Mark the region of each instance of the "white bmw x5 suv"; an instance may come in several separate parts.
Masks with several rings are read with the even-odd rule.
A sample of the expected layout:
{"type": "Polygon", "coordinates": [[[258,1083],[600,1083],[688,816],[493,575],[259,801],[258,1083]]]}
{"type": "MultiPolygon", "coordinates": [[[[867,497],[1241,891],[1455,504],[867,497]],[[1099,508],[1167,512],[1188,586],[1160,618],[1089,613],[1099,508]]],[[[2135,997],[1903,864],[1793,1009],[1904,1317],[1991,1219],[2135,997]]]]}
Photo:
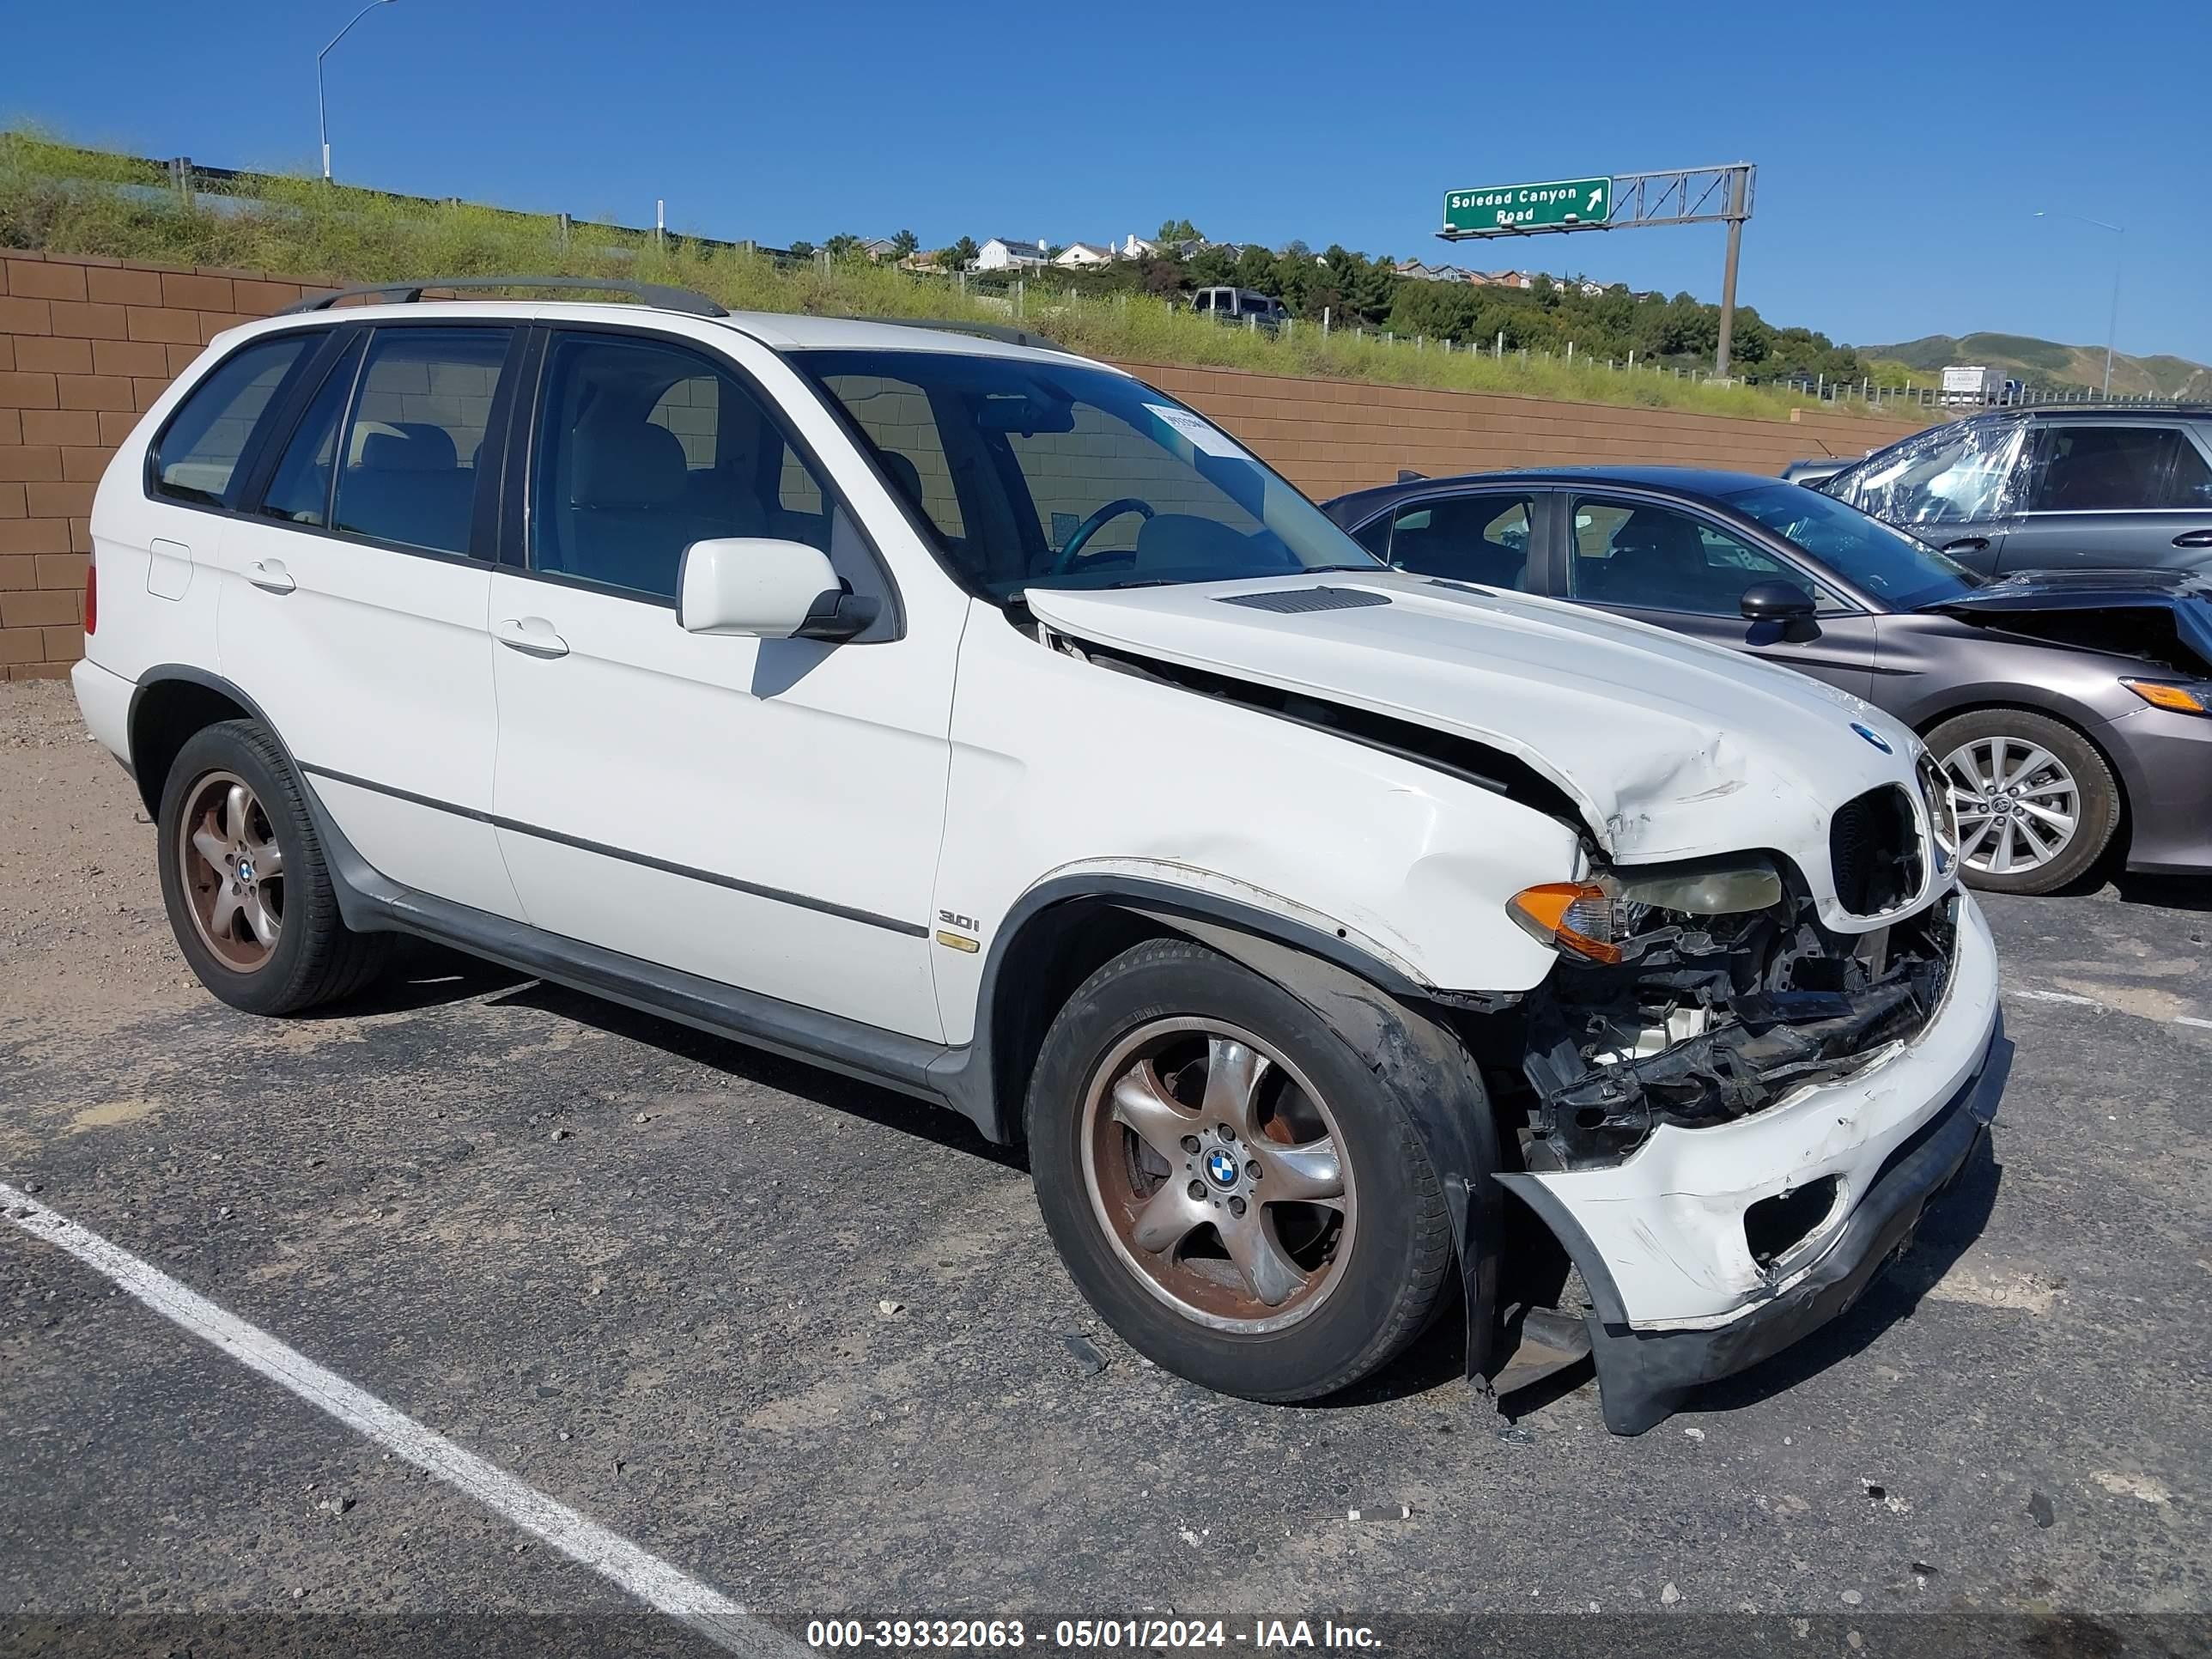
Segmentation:
{"type": "Polygon", "coordinates": [[[1028,1152],[1045,1221],[1083,1293],[1139,1352],[1200,1383],[1264,1401],[1318,1397],[1381,1365],[1451,1302],[1464,1310],[1470,1376],[1503,1389],[1593,1353],[1611,1427],[1646,1429],[1697,1382],[1740,1370],[1847,1306],[1967,1158],[1994,1109],[1996,979],[1989,932],[1957,878],[1948,797],[1905,727],[1810,680],[1661,631],[1540,599],[1388,570],[1215,424],[1121,370],[993,331],[725,313],[697,295],[638,288],[643,303],[434,301],[413,284],[226,332],[148,413],[100,485],[78,697],[94,734],[129,765],[158,826],[160,877],[181,951],[216,997],[260,1014],[294,1012],[362,986],[394,934],[412,934],[940,1103],[1028,1152]]]}

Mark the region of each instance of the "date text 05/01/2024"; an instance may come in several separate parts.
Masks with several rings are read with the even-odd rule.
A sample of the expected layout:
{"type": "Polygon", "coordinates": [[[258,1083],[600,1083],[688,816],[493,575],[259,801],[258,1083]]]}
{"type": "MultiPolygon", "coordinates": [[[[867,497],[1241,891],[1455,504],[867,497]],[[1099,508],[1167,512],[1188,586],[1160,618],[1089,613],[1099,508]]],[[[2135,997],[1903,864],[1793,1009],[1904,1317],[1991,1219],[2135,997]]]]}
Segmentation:
{"type": "Polygon", "coordinates": [[[806,1644],[819,1650],[1006,1650],[1033,1646],[1064,1650],[1183,1650],[1239,1647],[1260,1650],[1375,1650],[1382,1644],[1370,1627],[1323,1620],[1257,1619],[1244,1626],[1221,1620],[1140,1618],[1061,1620],[1033,1627],[1025,1620],[842,1619],[810,1621],[805,1631],[806,1644]]]}

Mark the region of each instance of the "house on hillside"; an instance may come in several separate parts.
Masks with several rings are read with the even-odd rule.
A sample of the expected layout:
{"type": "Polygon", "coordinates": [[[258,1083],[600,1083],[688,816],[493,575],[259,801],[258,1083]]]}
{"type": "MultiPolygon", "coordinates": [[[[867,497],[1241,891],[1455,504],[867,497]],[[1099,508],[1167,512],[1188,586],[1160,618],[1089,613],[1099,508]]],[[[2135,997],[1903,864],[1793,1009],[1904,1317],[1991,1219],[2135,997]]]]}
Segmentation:
{"type": "Polygon", "coordinates": [[[982,244],[973,264],[975,269],[981,270],[1027,269],[1042,267],[1048,260],[1048,246],[1045,241],[1015,238],[992,237],[982,244]]]}
{"type": "Polygon", "coordinates": [[[1156,257],[1159,251],[1158,246],[1132,233],[1115,250],[1115,257],[1125,259],[1138,259],[1156,257]]]}
{"type": "Polygon", "coordinates": [[[872,262],[879,263],[897,258],[897,248],[891,239],[879,237],[863,240],[860,244],[860,252],[872,262]]]}
{"type": "Polygon", "coordinates": [[[1466,268],[1446,264],[1432,265],[1416,260],[1406,260],[1393,266],[1395,274],[1404,278],[1420,281],[1481,284],[1486,280],[1480,273],[1466,268]]]}
{"type": "Polygon", "coordinates": [[[1487,274],[1485,285],[1510,288],[1526,290],[1533,288],[1534,277],[1531,274],[1510,270],[1487,274]]]}
{"type": "Polygon", "coordinates": [[[1109,264],[1116,256],[1111,245],[1103,246],[1078,241],[1068,245],[1052,262],[1054,265],[1065,268],[1085,268],[1109,264]]]}

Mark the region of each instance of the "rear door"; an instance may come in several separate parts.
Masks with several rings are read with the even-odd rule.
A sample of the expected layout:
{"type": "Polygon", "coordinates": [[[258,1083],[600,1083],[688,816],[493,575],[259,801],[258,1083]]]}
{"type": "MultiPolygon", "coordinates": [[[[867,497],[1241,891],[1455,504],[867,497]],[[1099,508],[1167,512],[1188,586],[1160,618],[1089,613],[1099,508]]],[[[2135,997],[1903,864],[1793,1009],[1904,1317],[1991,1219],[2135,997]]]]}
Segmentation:
{"type": "Polygon", "coordinates": [[[489,823],[495,713],[487,619],[496,505],[479,452],[496,453],[501,396],[517,330],[472,321],[381,324],[340,331],[285,442],[264,460],[243,514],[228,523],[222,549],[225,584],[218,625],[221,669],[265,710],[347,839],[382,874],[427,893],[513,918],[519,911],[489,823]]]}
{"type": "Polygon", "coordinates": [[[1750,543],[1716,520],[1676,505],[1601,492],[1573,495],[1565,536],[1562,596],[1725,646],[1808,673],[1864,698],[1871,694],[1877,639],[1874,617],[1797,563],[1750,543]],[[1814,619],[1794,623],[1747,621],[1740,611],[1744,590],[1762,581],[1788,581],[1813,594],[1818,611],[1814,619]]]}
{"type": "Polygon", "coordinates": [[[1529,490],[1499,489],[1443,494],[1404,501],[1359,532],[1358,538],[1398,568],[1415,574],[1523,592],[1543,592],[1537,526],[1544,497],[1529,490]]]}
{"type": "Polygon", "coordinates": [[[2006,538],[2000,571],[2110,568],[2202,567],[2212,562],[2212,461],[2189,422],[2135,419],[2052,422],[2039,424],[2028,455],[2025,513],[2006,538]]]}

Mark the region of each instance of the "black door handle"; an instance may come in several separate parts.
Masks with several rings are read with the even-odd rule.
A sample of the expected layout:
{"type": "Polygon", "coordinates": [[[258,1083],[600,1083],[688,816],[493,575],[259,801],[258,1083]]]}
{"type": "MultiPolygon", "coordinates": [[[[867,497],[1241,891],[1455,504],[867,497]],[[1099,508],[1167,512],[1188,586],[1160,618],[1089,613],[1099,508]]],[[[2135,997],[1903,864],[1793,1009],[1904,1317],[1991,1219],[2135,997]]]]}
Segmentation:
{"type": "Polygon", "coordinates": [[[2174,538],[2172,544],[2178,548],[2203,548],[2212,547],[2212,529],[2185,532],[2174,538]]]}
{"type": "Polygon", "coordinates": [[[1977,551],[1985,550],[1990,544],[1990,539],[1985,537],[1969,537],[1951,541],[1942,544],[1942,551],[1964,550],[1977,551]]]}

